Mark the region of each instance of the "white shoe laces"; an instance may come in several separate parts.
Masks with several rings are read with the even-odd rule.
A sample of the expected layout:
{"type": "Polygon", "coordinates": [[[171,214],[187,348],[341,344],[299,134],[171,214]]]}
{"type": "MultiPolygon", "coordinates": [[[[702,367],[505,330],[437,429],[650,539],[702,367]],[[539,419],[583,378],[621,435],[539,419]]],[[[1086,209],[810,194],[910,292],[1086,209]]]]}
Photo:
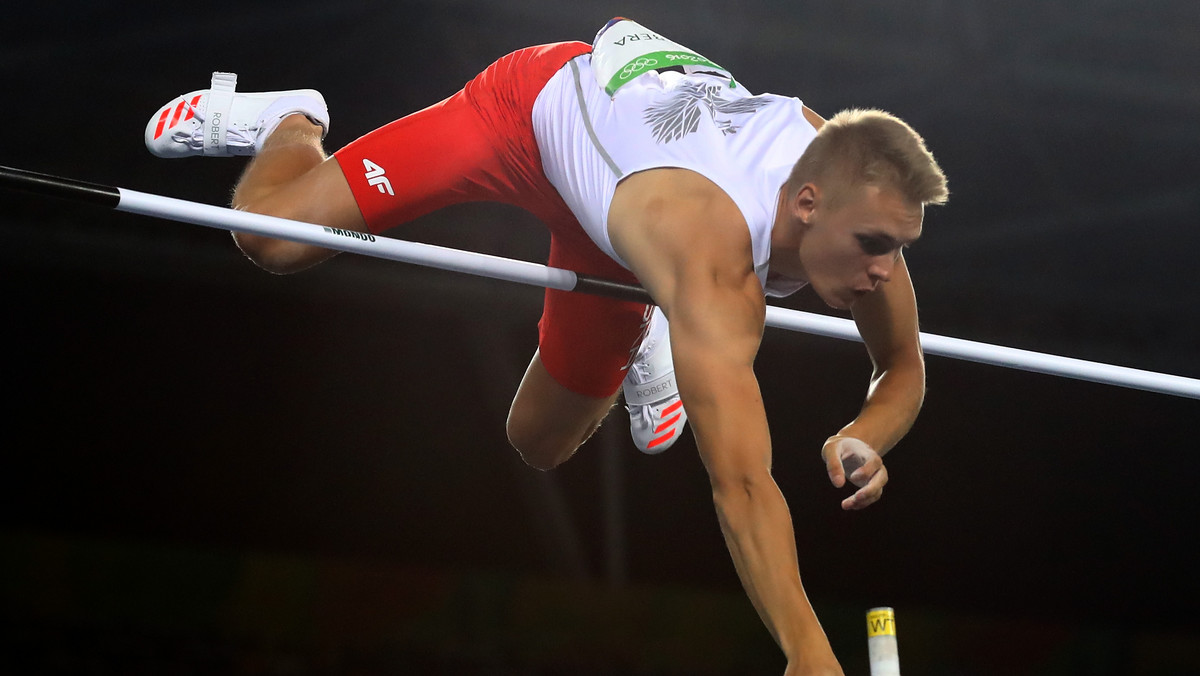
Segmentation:
{"type": "MultiPolygon", "coordinates": [[[[645,382],[651,378],[651,372],[648,362],[640,359],[633,363],[630,369],[636,376],[635,380],[638,382],[645,382]]],[[[642,354],[650,352],[654,346],[652,341],[647,341],[648,348],[642,354]]]]}
{"type": "MultiPolygon", "coordinates": [[[[185,98],[181,97],[198,124],[191,132],[177,131],[173,133],[172,140],[178,143],[188,144],[192,149],[200,150],[204,149],[205,135],[204,125],[206,118],[202,112],[193,106],[185,98]]],[[[257,123],[255,125],[240,127],[230,123],[226,128],[227,141],[225,145],[236,147],[248,147],[254,145],[263,126],[257,123]]]]}
{"type": "MultiPolygon", "coordinates": [[[[634,375],[635,382],[642,383],[651,379],[652,375],[648,361],[647,356],[652,353],[657,345],[657,341],[652,338],[648,338],[642,347],[634,362],[629,369],[634,375]]],[[[626,407],[631,417],[631,422],[637,422],[642,427],[649,428],[654,425],[654,417],[652,413],[653,404],[637,405],[630,404],[626,407]]]]}
{"type": "Polygon", "coordinates": [[[627,409],[631,417],[631,423],[636,423],[640,427],[645,428],[649,428],[654,425],[654,419],[651,411],[652,405],[628,405],[627,409]]]}

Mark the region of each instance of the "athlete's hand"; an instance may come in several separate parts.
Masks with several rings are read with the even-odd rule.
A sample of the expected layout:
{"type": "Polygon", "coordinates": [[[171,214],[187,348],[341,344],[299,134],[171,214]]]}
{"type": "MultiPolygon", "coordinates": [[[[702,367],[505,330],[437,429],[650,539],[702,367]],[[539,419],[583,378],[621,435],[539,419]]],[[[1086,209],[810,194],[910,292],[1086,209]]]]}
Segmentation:
{"type": "Polygon", "coordinates": [[[880,455],[866,443],[853,437],[835,435],[827,440],[823,446],[822,453],[829,477],[834,486],[840,488],[845,485],[847,480],[860,489],[842,502],[842,509],[847,510],[856,510],[865,508],[880,499],[883,488],[888,480],[888,473],[880,455]]]}

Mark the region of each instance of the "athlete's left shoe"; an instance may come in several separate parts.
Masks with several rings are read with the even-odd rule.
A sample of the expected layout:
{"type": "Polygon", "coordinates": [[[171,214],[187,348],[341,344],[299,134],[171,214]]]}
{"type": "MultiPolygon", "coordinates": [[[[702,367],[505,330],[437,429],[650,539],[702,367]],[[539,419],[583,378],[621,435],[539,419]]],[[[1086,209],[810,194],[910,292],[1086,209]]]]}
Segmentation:
{"type": "Polygon", "coordinates": [[[679,438],[687,421],[687,416],[680,398],[674,371],[667,319],[656,306],[651,318],[647,335],[638,351],[623,383],[623,392],[630,417],[631,433],[637,449],[648,454],[660,453],[671,447],[679,438]]]}
{"type": "Polygon", "coordinates": [[[175,99],[159,109],[145,127],[145,144],[152,154],[165,158],[196,156],[233,156],[254,155],[260,150],[264,141],[286,116],[300,113],[323,129],[322,136],[329,130],[329,117],[325,101],[320,93],[314,90],[296,90],[255,93],[235,92],[237,77],[234,73],[214,72],[209,89],[193,91],[175,99]]]}

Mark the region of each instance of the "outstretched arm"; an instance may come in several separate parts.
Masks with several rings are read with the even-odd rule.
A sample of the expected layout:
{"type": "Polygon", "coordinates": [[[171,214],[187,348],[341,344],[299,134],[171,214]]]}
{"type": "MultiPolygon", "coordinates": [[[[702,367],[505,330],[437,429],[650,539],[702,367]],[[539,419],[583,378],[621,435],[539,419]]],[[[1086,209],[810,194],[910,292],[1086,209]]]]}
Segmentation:
{"type": "Polygon", "coordinates": [[[793,526],[787,504],[771,474],[771,445],[761,394],[753,370],[753,360],[758,347],[764,315],[761,289],[752,273],[737,279],[692,279],[680,285],[678,292],[663,303],[671,323],[672,347],[679,386],[712,487],[714,503],[729,551],[748,595],[793,667],[822,665],[831,670],[836,663],[827,640],[801,584],[793,526]]]}
{"type": "Polygon", "coordinates": [[[753,366],[765,317],[763,293],[754,272],[747,227],[730,199],[707,180],[684,170],[661,170],[653,176],[635,177],[634,190],[618,196],[610,213],[610,231],[616,249],[663,308],[669,319],[676,377],[712,487],[716,512],[737,572],[758,613],[789,659],[789,674],[842,674],[803,588],[798,570],[796,545],[788,507],[771,474],[771,448],[767,422],[753,366]]]}
{"type": "Polygon", "coordinates": [[[924,362],[920,345],[916,303],[912,285],[903,257],[899,257],[890,280],[855,304],[853,314],[874,366],[866,400],[858,416],[825,443],[822,451],[831,481],[840,488],[848,480],[861,489],[842,502],[843,509],[862,509],[878,500],[889,477],[881,459],[911,428],[923,402],[925,382],[924,362]]]}

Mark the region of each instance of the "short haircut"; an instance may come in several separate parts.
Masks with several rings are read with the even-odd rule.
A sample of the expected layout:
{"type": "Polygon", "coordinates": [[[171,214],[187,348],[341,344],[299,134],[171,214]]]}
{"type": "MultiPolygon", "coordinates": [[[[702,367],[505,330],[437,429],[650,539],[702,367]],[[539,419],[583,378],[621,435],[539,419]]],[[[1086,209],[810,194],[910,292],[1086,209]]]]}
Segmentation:
{"type": "Polygon", "coordinates": [[[911,204],[945,204],[949,196],[945,175],[919,135],[907,124],[891,114],[878,110],[851,109],[840,112],[823,124],[815,137],[794,166],[787,183],[788,193],[793,195],[805,184],[811,182],[829,192],[831,201],[838,202],[844,197],[843,188],[870,185],[896,188],[911,204]]]}

